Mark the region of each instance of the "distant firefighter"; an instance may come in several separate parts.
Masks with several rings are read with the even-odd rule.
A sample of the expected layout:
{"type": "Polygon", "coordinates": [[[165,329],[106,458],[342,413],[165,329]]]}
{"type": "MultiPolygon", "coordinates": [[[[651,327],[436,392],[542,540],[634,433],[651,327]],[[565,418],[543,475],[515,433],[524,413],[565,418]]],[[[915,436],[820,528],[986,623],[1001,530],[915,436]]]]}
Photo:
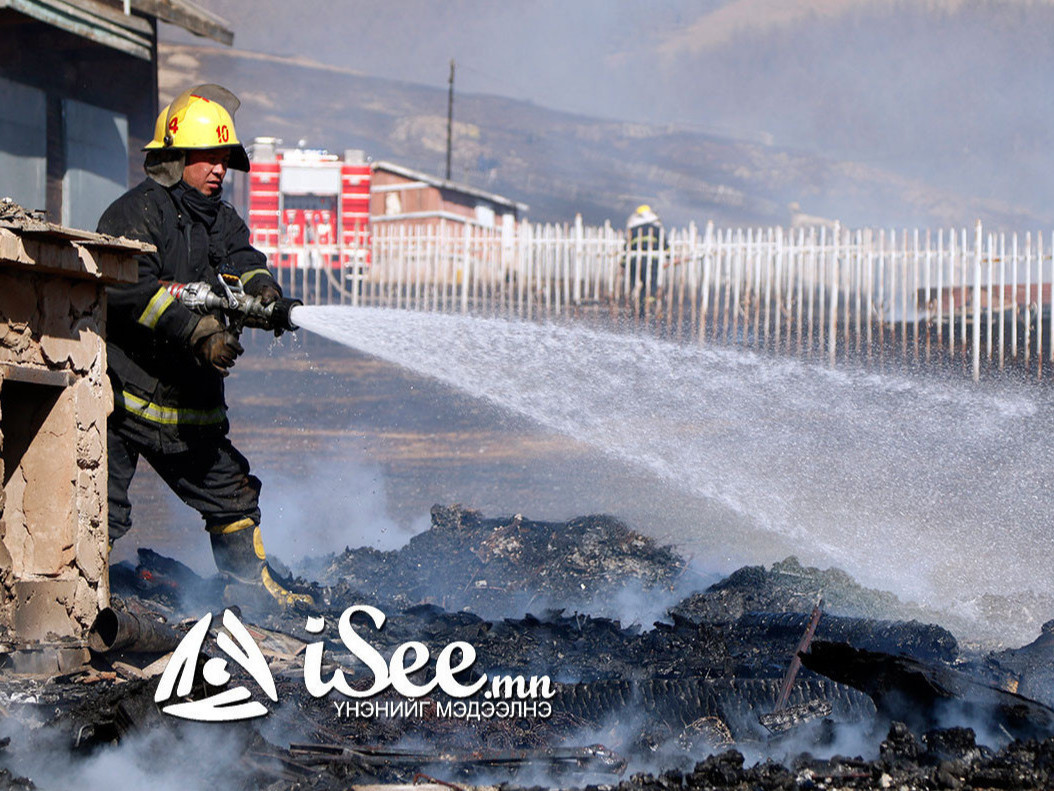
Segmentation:
{"type": "Polygon", "coordinates": [[[657,292],[660,267],[660,262],[668,248],[660,219],[649,205],[640,205],[627,220],[626,246],[623,265],[628,267],[630,292],[638,304],[638,312],[641,317],[645,315],[647,301],[654,298],[657,292]]]}

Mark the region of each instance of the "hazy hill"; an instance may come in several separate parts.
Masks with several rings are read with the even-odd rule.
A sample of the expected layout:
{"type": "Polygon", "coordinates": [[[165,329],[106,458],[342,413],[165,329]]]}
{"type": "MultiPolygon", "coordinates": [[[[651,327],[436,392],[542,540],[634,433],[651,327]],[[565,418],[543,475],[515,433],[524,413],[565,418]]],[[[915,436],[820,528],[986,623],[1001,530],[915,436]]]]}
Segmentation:
{"type": "MultiPolygon", "coordinates": [[[[876,167],[847,161],[832,161],[807,153],[674,127],[603,120],[546,109],[530,103],[483,94],[456,96],[454,178],[531,204],[532,219],[569,221],[579,211],[591,223],[609,219],[619,224],[638,202],[653,203],[670,223],[708,220],[739,223],[787,223],[790,218],[788,203],[797,202],[809,214],[838,218],[851,225],[966,224],[978,216],[995,225],[1018,228],[1033,225],[1038,219],[1019,207],[941,189],[876,167]]],[[[217,81],[237,92],[244,103],[238,119],[239,134],[247,140],[259,135],[280,136],[288,145],[305,138],[309,146],[340,152],[347,148],[363,148],[372,159],[387,159],[438,174],[445,160],[446,93],[442,89],[378,78],[300,58],[273,56],[208,46],[162,44],[160,85],[163,102],[187,84],[217,81]]]]}

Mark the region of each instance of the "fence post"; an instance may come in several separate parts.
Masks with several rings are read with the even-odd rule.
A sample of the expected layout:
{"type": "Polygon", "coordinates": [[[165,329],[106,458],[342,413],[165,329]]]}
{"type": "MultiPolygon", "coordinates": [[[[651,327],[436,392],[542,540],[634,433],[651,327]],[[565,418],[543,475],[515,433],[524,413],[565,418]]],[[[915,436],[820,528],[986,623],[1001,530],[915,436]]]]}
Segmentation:
{"type": "Polygon", "coordinates": [[[908,354],[909,307],[910,303],[909,298],[910,289],[914,286],[917,296],[917,270],[912,262],[911,250],[909,246],[909,235],[906,228],[902,228],[902,251],[903,259],[901,288],[902,334],[902,342],[901,355],[902,361],[907,361],[908,354]]]}
{"type": "Polygon", "coordinates": [[[931,322],[932,318],[931,305],[933,299],[931,286],[932,282],[931,269],[932,256],[931,243],[931,232],[927,228],[925,239],[924,290],[925,288],[925,305],[926,311],[925,315],[926,347],[926,361],[929,362],[931,353],[931,322]]]}
{"type": "Polygon", "coordinates": [[[528,224],[524,226],[526,232],[524,245],[525,261],[525,275],[524,279],[525,299],[525,314],[528,319],[532,318],[534,297],[534,285],[533,281],[535,265],[534,245],[535,226],[528,224]]]}
{"type": "Polygon", "coordinates": [[[954,360],[955,355],[956,341],[955,281],[957,269],[956,262],[956,231],[952,227],[949,231],[949,330],[948,334],[949,348],[949,359],[954,360]]]}
{"type": "MultiPolygon", "coordinates": [[[[671,264],[676,266],[678,291],[677,296],[677,338],[683,337],[683,329],[685,306],[685,293],[691,260],[687,251],[685,235],[683,231],[677,235],[678,255],[674,255],[671,260],[676,263],[671,264]]],[[[690,226],[689,234],[691,230],[694,226],[690,226]]]]}
{"type": "Polygon", "coordinates": [[[1037,352],[1036,356],[1037,364],[1037,377],[1041,379],[1043,358],[1042,347],[1043,338],[1042,325],[1043,279],[1044,259],[1043,232],[1037,231],[1037,294],[1035,302],[1036,306],[1036,336],[1037,352]]]}
{"type": "Polygon", "coordinates": [[[820,351],[821,355],[826,349],[827,343],[826,339],[827,323],[826,311],[827,307],[828,254],[827,239],[827,227],[821,225],[819,245],[819,264],[818,268],[819,286],[818,304],[819,316],[818,320],[820,351]]]}
{"type": "Polygon", "coordinates": [[[919,358],[919,337],[920,321],[919,298],[919,275],[920,265],[919,230],[916,226],[913,232],[913,250],[912,261],[913,287],[911,293],[911,308],[913,316],[913,358],[916,363],[919,358]]]}
{"type": "Polygon", "coordinates": [[[1018,312],[1017,293],[1018,271],[1018,234],[1015,232],[1012,239],[1012,245],[1011,290],[1011,355],[1016,361],[1017,355],[1017,322],[1018,312]]]}
{"type": "MultiPolygon", "coordinates": [[[[727,303],[726,312],[731,311],[732,315],[732,342],[738,342],[738,323],[740,311],[741,291],[741,280],[743,265],[743,257],[745,250],[743,232],[739,228],[735,238],[735,256],[731,263],[734,268],[730,281],[732,285],[732,299],[727,303]]],[[[727,321],[726,324],[726,340],[728,340],[727,333],[727,321]]]]}
{"type": "Polygon", "coordinates": [[[859,356],[861,351],[862,333],[861,319],[862,299],[863,259],[863,233],[858,228],[855,234],[854,251],[855,266],[853,267],[854,313],[855,318],[854,327],[856,342],[856,352],[859,356]]]}
{"type": "Polygon", "coordinates": [[[940,348],[944,342],[944,228],[937,228],[937,351],[940,352],[940,348]]]}
{"type": "Polygon", "coordinates": [[[1032,252],[1031,232],[1027,232],[1025,237],[1026,255],[1024,325],[1024,363],[1027,370],[1030,360],[1032,305],[1031,298],[1032,290],[1031,286],[1032,252]]]}
{"type": "Polygon", "coordinates": [[[748,239],[745,260],[746,267],[744,304],[747,309],[744,313],[744,338],[745,340],[750,326],[750,308],[753,312],[753,344],[756,349],[759,345],[761,336],[762,273],[762,255],[763,229],[759,227],[752,231],[748,228],[748,239]]]}
{"type": "Polygon", "coordinates": [[[468,302],[469,290],[472,280],[470,271],[473,259],[471,253],[471,228],[467,220],[464,224],[463,239],[463,254],[462,265],[460,310],[463,315],[468,312],[468,302]]]}
{"type": "Polygon", "coordinates": [[[966,258],[968,250],[967,243],[967,229],[964,227],[960,229],[961,235],[959,248],[960,266],[962,275],[960,283],[960,297],[961,309],[960,313],[961,319],[960,325],[961,329],[961,342],[965,358],[965,352],[967,340],[967,326],[968,316],[966,307],[967,303],[966,291],[967,285],[967,277],[966,272],[967,262],[966,258]]]}
{"type": "Polygon", "coordinates": [[[999,344],[999,369],[1003,370],[1005,358],[1005,336],[1006,314],[1006,290],[1005,281],[1006,259],[1005,233],[1000,233],[999,251],[1000,267],[999,272],[1000,276],[999,285],[1000,303],[999,344]]]}
{"type": "Polygon", "coordinates": [[[797,339],[798,353],[802,354],[803,340],[803,307],[805,299],[804,288],[806,260],[806,245],[805,228],[800,228],[798,233],[797,246],[795,256],[797,260],[796,271],[796,309],[797,339]]]}
{"type": "Polygon", "coordinates": [[[775,292],[774,337],[773,350],[778,353],[781,340],[781,327],[783,316],[783,256],[784,252],[783,243],[783,228],[780,226],[775,229],[774,248],[774,270],[775,292]]]}
{"type": "Polygon", "coordinates": [[[507,299],[507,291],[511,293],[512,289],[512,269],[514,265],[518,235],[518,227],[511,221],[503,225],[500,242],[499,257],[499,269],[495,274],[499,281],[490,284],[490,315],[511,315],[511,299],[507,299]]]}
{"type": "MultiPolygon", "coordinates": [[[[897,240],[895,228],[890,228],[890,236],[889,253],[890,257],[889,264],[890,285],[889,292],[889,299],[891,327],[891,351],[894,351],[896,346],[897,314],[896,310],[897,296],[898,255],[897,240]]],[[[903,316],[900,318],[902,324],[903,316]]]]}
{"type": "Polygon", "coordinates": [[[704,237],[702,260],[701,296],[700,315],[698,330],[698,338],[700,343],[705,342],[710,298],[711,276],[713,253],[713,241],[714,227],[712,221],[708,221],[704,237]]]}
{"type": "Polygon", "coordinates": [[[554,226],[553,246],[556,258],[556,269],[558,281],[556,292],[556,313],[559,315],[570,299],[569,287],[570,273],[569,259],[570,253],[568,225],[564,224],[563,226],[554,226]]]}
{"type": "Polygon", "coordinates": [[[986,345],[987,359],[990,364],[993,358],[993,340],[994,304],[993,300],[994,238],[991,232],[987,236],[987,310],[986,345]]]}
{"type": "Polygon", "coordinates": [[[972,344],[973,378],[975,382],[979,381],[980,365],[981,285],[980,281],[981,275],[981,260],[983,239],[982,234],[982,224],[978,219],[975,229],[975,244],[973,270],[973,279],[974,321],[972,333],[972,344]]]}
{"type": "Polygon", "coordinates": [[[576,306],[580,305],[582,298],[583,260],[584,253],[583,228],[582,217],[580,213],[575,215],[574,226],[574,262],[573,301],[576,306]]]}
{"type": "Polygon", "coordinates": [[[672,326],[674,289],[676,269],[673,269],[673,252],[675,248],[677,237],[676,232],[673,233],[674,244],[670,244],[670,236],[664,228],[660,228],[660,239],[666,240],[660,243],[660,266],[665,270],[660,279],[663,297],[666,303],[665,316],[665,322],[668,331],[672,326]],[[670,245],[670,250],[665,249],[665,245],[670,245]]]}
{"type": "Polygon", "coordinates": [[[832,238],[830,288],[830,314],[829,318],[830,324],[828,336],[829,344],[829,366],[834,367],[836,359],[838,333],[837,332],[838,309],[839,273],[839,258],[841,234],[840,222],[835,221],[832,238]]]}
{"type": "Polygon", "coordinates": [[[686,269],[688,298],[690,302],[689,321],[689,332],[695,331],[698,314],[698,307],[696,299],[699,286],[699,271],[696,265],[698,234],[697,228],[693,220],[689,225],[689,230],[684,265],[690,268],[686,269]]]}
{"type": "Polygon", "coordinates": [[[873,349],[873,329],[875,308],[874,295],[875,267],[874,250],[874,237],[872,229],[868,229],[865,234],[866,250],[866,320],[865,324],[867,357],[870,364],[873,349]]]}
{"type": "Polygon", "coordinates": [[[851,299],[853,274],[852,259],[853,248],[852,243],[852,233],[847,229],[842,229],[839,236],[841,250],[839,266],[840,272],[839,282],[842,320],[842,329],[843,349],[847,362],[851,351],[851,299]]]}
{"type": "Polygon", "coordinates": [[[412,263],[415,259],[416,249],[413,256],[401,249],[398,256],[394,255],[395,235],[390,228],[386,228],[384,234],[380,237],[389,258],[399,262],[399,276],[397,307],[406,310],[411,310],[413,305],[412,300],[412,263]]]}

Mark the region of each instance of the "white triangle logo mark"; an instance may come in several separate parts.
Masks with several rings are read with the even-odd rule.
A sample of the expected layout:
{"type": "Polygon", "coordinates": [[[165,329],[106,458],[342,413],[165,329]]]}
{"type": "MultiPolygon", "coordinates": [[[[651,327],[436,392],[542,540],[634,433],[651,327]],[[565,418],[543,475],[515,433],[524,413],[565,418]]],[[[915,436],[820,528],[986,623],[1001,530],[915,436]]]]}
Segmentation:
{"type": "MultiPolygon", "coordinates": [[[[255,718],[269,714],[269,708],[257,701],[249,701],[252,692],[240,685],[197,700],[170,704],[163,707],[164,713],[190,720],[209,722],[225,722],[255,718]]],[[[192,691],[197,664],[213,615],[209,613],[198,621],[177,647],[163,673],[154,697],[155,703],[163,703],[173,696],[186,698],[192,691]]],[[[228,631],[218,633],[217,644],[230,658],[247,671],[273,702],[278,700],[275,684],[263,654],[247,630],[230,610],[224,610],[223,627],[228,631]]],[[[205,662],[203,669],[204,680],[213,687],[224,687],[230,680],[226,659],[214,657],[205,662]]]]}

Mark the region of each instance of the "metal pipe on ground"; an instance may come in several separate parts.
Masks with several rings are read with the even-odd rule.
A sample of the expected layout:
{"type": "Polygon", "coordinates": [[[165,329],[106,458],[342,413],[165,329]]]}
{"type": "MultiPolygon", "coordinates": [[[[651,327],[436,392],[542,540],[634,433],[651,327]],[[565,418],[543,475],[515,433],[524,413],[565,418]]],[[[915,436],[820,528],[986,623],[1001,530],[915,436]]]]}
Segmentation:
{"type": "Polygon", "coordinates": [[[97,653],[104,653],[122,651],[133,653],[166,653],[175,649],[178,645],[182,636],[170,626],[152,619],[138,616],[128,612],[105,608],[98,615],[89,632],[88,645],[91,650],[97,653]]]}

